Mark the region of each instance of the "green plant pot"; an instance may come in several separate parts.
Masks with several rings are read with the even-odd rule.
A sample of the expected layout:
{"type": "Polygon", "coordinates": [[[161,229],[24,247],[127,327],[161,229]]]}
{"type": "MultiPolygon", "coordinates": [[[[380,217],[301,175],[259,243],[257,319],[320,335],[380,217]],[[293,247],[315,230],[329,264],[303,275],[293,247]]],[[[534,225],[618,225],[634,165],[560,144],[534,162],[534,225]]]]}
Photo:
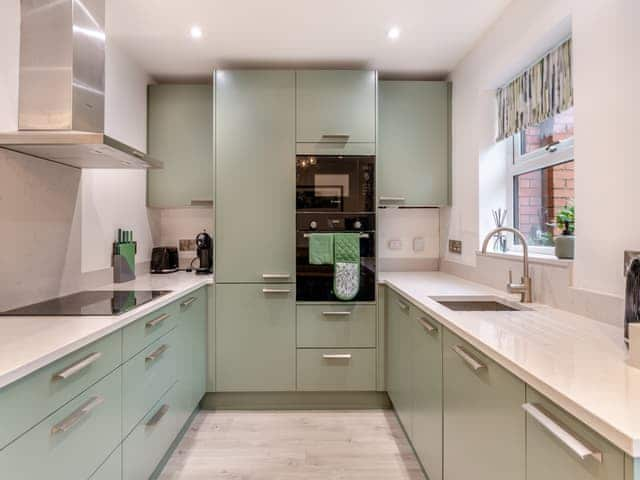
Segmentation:
{"type": "Polygon", "coordinates": [[[557,258],[562,259],[574,259],[575,249],[575,236],[571,235],[562,235],[555,238],[555,254],[557,258]]]}

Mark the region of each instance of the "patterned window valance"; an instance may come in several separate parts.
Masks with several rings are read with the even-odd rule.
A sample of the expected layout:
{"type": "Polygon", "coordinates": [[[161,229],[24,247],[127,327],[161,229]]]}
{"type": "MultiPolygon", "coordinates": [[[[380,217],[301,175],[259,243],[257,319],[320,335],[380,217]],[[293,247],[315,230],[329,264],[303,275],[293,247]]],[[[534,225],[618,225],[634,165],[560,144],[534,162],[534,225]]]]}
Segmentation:
{"type": "Polygon", "coordinates": [[[497,140],[502,140],[528,127],[541,122],[564,110],[570,108],[573,104],[573,96],[571,62],[571,38],[548,53],[539,61],[509,83],[497,91],[498,113],[498,135],[497,140]]]}

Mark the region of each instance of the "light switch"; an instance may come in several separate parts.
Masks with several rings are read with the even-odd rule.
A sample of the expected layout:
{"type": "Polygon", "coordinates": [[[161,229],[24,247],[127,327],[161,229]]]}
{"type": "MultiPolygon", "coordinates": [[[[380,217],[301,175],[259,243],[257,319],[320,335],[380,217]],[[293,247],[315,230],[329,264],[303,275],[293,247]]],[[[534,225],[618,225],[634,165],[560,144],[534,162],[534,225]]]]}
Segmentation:
{"type": "Polygon", "coordinates": [[[399,239],[393,239],[388,241],[388,246],[390,250],[400,250],[402,247],[402,241],[399,239]]]}
{"type": "Polygon", "coordinates": [[[413,242],[413,251],[417,253],[418,252],[423,252],[425,248],[425,241],[424,237],[414,237],[413,242]]]}

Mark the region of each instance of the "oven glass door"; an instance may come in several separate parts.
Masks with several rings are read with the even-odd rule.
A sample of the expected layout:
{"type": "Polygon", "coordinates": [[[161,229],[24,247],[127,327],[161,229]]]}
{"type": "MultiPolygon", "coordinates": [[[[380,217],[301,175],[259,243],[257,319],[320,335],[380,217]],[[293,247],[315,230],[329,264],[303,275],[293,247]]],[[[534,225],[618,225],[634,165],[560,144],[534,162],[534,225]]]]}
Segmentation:
{"type": "Polygon", "coordinates": [[[297,192],[296,207],[298,211],[349,212],[373,212],[375,197],[375,156],[321,156],[299,155],[296,160],[296,180],[297,192]]]}
{"type": "MultiPolygon", "coordinates": [[[[305,232],[298,231],[297,236],[296,260],[297,264],[296,285],[297,301],[316,302],[341,302],[335,295],[333,287],[334,273],[334,265],[310,265],[309,260],[309,240],[303,236],[305,232]]],[[[368,238],[361,238],[360,243],[360,287],[357,296],[351,301],[358,302],[375,302],[375,273],[376,269],[375,250],[375,234],[368,231],[368,238]]]]}

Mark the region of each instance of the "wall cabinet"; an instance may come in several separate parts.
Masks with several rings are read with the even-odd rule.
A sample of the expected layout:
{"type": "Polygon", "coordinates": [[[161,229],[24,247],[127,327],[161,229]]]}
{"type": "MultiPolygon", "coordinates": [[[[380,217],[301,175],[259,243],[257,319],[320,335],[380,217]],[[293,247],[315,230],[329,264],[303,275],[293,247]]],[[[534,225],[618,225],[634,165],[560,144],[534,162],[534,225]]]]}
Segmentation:
{"type": "Polygon", "coordinates": [[[387,336],[386,341],[388,362],[386,377],[388,394],[401,422],[410,438],[412,437],[412,413],[413,403],[412,382],[411,335],[413,331],[411,327],[410,305],[404,298],[388,288],[385,303],[387,311],[387,336]]]}
{"type": "Polygon", "coordinates": [[[265,284],[261,285],[239,284],[216,284],[216,390],[221,392],[264,391],[294,391],[296,385],[295,286],[291,284],[265,284]]]}
{"type": "Polygon", "coordinates": [[[527,459],[526,474],[527,480],[623,480],[625,455],[606,440],[570,416],[531,388],[527,387],[526,401],[529,412],[526,421],[526,455],[527,459]],[[567,434],[567,438],[577,442],[585,447],[582,458],[557,436],[558,432],[567,434]],[[587,455],[588,451],[592,451],[595,455],[587,455]]]}
{"type": "Polygon", "coordinates": [[[443,329],[435,320],[411,305],[410,314],[410,331],[411,343],[410,347],[412,356],[411,381],[413,389],[412,432],[412,444],[430,480],[442,480],[442,440],[443,418],[442,395],[442,345],[443,329]]]}
{"type": "Polygon", "coordinates": [[[450,164],[450,84],[446,82],[404,81],[379,81],[379,134],[377,154],[379,204],[437,206],[449,204],[450,164]]]}
{"type": "Polygon", "coordinates": [[[164,163],[163,169],[152,169],[148,171],[148,181],[147,202],[150,207],[166,208],[205,204],[213,201],[214,170],[213,147],[213,91],[210,85],[149,85],[148,90],[148,154],[164,163]]]}
{"type": "Polygon", "coordinates": [[[371,71],[335,70],[304,70],[296,72],[296,142],[301,143],[365,143],[374,144],[376,140],[376,102],[377,74],[371,71]]]}
{"type": "Polygon", "coordinates": [[[525,400],[525,385],[513,375],[449,331],[445,331],[443,342],[444,449],[444,478],[449,479],[506,480],[525,480],[525,420],[522,405],[525,400]]]}
{"type": "Polygon", "coordinates": [[[295,282],[295,74],[291,71],[218,71],[216,77],[216,267],[216,283],[256,283],[275,278],[281,282],[295,282]]]}

